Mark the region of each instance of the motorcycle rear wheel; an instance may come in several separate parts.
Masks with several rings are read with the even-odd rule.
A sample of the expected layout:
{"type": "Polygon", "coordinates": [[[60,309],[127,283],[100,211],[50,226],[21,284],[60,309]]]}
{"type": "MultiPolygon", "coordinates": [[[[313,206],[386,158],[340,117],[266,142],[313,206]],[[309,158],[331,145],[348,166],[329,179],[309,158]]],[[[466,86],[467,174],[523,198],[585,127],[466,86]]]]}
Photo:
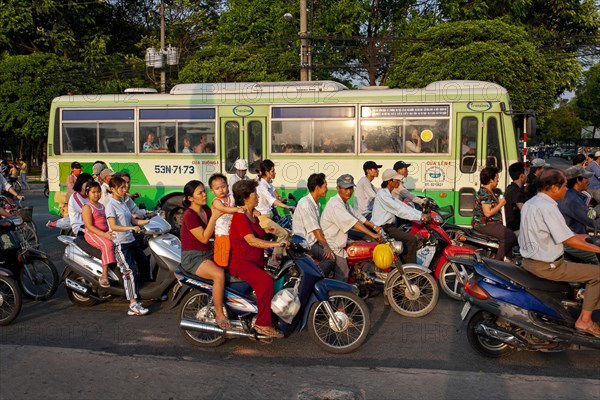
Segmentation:
{"type": "Polygon", "coordinates": [[[43,300],[47,300],[51,298],[57,290],[59,281],[57,269],[50,260],[44,257],[32,256],[26,256],[26,265],[23,265],[19,273],[19,285],[25,296],[36,301],[43,300]]]}
{"type": "Polygon", "coordinates": [[[485,311],[481,311],[477,313],[469,320],[467,328],[467,338],[472,348],[481,355],[491,358],[499,358],[507,356],[515,350],[507,344],[479,333],[477,333],[477,327],[480,323],[485,322],[494,326],[497,317],[485,311]]]}
{"type": "Polygon", "coordinates": [[[440,269],[438,280],[441,288],[451,299],[461,301],[462,299],[461,289],[466,281],[472,276],[472,271],[471,273],[462,265],[454,264],[456,271],[453,267],[453,263],[447,261],[440,269]]]}
{"type": "Polygon", "coordinates": [[[435,280],[432,275],[417,268],[412,268],[409,266],[404,266],[404,272],[415,293],[411,294],[403,278],[398,269],[395,269],[389,274],[385,284],[384,292],[393,310],[402,316],[411,317],[422,317],[430,313],[434,308],[438,301],[439,295],[439,289],[435,280]]]}
{"type": "MultiPolygon", "coordinates": [[[[216,317],[214,307],[211,296],[205,293],[193,290],[183,298],[182,303],[178,311],[179,322],[183,320],[201,321],[210,320],[214,321],[216,317]]],[[[195,346],[210,347],[216,347],[222,344],[225,339],[223,335],[212,333],[188,330],[180,328],[181,333],[188,342],[195,346]]]]}
{"type": "Polygon", "coordinates": [[[367,306],[363,300],[354,293],[346,291],[330,291],[328,302],[338,318],[341,328],[336,327],[336,325],[331,319],[325,308],[324,302],[315,302],[310,309],[308,320],[308,328],[311,336],[317,343],[320,347],[329,352],[339,354],[349,353],[359,348],[366,339],[369,333],[371,325],[370,314],[367,306]]]}
{"type": "MultiPolygon", "coordinates": [[[[98,303],[98,300],[86,296],[70,289],[66,287],[67,293],[69,298],[73,304],[79,307],[89,307],[93,306],[98,303]]],[[[90,287],[93,285],[88,281],[83,277],[73,272],[68,275],[68,278],[90,287]]]]}
{"type": "Polygon", "coordinates": [[[12,278],[5,276],[0,276],[0,326],[5,326],[11,323],[18,315],[21,309],[22,303],[22,299],[16,283],[12,278]]]}

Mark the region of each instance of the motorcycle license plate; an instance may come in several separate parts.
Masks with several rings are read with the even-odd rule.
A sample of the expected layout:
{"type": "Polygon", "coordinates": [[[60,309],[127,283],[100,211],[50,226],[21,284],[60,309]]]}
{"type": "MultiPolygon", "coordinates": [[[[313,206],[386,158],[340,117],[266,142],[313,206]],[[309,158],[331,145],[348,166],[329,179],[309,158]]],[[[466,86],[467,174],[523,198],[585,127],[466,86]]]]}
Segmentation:
{"type": "Polygon", "coordinates": [[[465,302],[465,303],[462,310],[461,311],[461,320],[465,320],[466,317],[469,311],[470,311],[471,305],[469,302],[465,302]]]}

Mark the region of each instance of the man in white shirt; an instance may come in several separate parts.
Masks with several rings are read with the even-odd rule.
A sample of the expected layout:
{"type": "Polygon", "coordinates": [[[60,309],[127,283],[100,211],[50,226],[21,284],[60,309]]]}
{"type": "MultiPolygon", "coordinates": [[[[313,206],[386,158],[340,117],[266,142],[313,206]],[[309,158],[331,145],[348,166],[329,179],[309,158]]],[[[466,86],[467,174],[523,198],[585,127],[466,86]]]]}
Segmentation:
{"type": "Polygon", "coordinates": [[[241,180],[245,180],[250,178],[246,175],[248,168],[248,162],[244,159],[239,159],[234,162],[235,173],[231,175],[228,179],[229,185],[229,193],[233,193],[233,184],[241,180]]]}
{"type": "Polygon", "coordinates": [[[369,219],[372,211],[373,203],[377,190],[371,182],[379,175],[379,169],[383,166],[377,164],[373,161],[366,161],[363,165],[364,176],[360,178],[356,186],[356,190],[354,192],[354,209],[357,214],[369,219]]]}
{"type": "Polygon", "coordinates": [[[563,198],[567,191],[567,179],[562,171],[555,169],[543,171],[539,179],[539,188],[538,193],[524,204],[521,210],[521,217],[520,234],[518,238],[523,268],[533,274],[545,279],[567,282],[582,282],[586,284],[582,310],[579,317],[575,323],[575,329],[600,338],[600,328],[597,323],[592,320],[593,311],[600,309],[600,268],[596,265],[575,263],[564,260],[564,244],[574,248],[595,253],[600,253],[600,248],[586,241],[588,234],[574,234],[568,226],[558,207],[557,201],[563,198]]]}
{"type": "Polygon", "coordinates": [[[109,202],[112,196],[109,187],[109,183],[115,173],[112,169],[106,168],[101,171],[99,175],[99,179],[101,183],[101,187],[102,193],[99,202],[106,206],[109,202]]]}
{"type": "Polygon", "coordinates": [[[337,190],[338,194],[330,198],[325,207],[321,216],[321,228],[328,244],[334,253],[336,258],[335,279],[342,281],[347,282],[349,273],[349,269],[346,258],[348,256],[345,250],[348,239],[348,231],[353,228],[381,242],[383,239],[379,233],[381,228],[375,226],[362,215],[357,215],[352,209],[347,202],[354,192],[354,180],[352,176],[348,174],[344,174],[337,179],[337,190]]]}
{"type": "Polygon", "coordinates": [[[402,180],[400,181],[397,188],[392,191],[392,196],[396,199],[403,201],[406,199],[420,205],[424,202],[424,199],[419,197],[415,195],[411,192],[404,186],[404,182],[408,175],[408,168],[411,164],[399,161],[394,164],[393,168],[397,173],[398,175],[402,176],[402,180]]]}
{"type": "Polygon", "coordinates": [[[381,226],[386,233],[395,239],[400,241],[404,244],[403,259],[403,263],[416,263],[416,254],[418,242],[418,235],[412,235],[397,228],[396,225],[396,217],[409,220],[422,220],[426,221],[428,217],[417,210],[405,204],[392,196],[392,191],[397,188],[400,182],[403,177],[391,169],[386,169],[382,176],[383,181],[382,188],[378,193],[374,201],[373,212],[371,222],[377,226],[381,226]]]}
{"type": "Polygon", "coordinates": [[[326,195],[328,189],[325,174],[321,173],[316,173],[309,176],[307,183],[309,194],[298,201],[294,214],[292,224],[293,234],[303,237],[308,243],[311,249],[311,253],[312,257],[319,261],[319,266],[326,277],[332,272],[335,266],[335,255],[325,239],[323,232],[320,226],[319,219],[320,213],[319,200],[326,195]]]}

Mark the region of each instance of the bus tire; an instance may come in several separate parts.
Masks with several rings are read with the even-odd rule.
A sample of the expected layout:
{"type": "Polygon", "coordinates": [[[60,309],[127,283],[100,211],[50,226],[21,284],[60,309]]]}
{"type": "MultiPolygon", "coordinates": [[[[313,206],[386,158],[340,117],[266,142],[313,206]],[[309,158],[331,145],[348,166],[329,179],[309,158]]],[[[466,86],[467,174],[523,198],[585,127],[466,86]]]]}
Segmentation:
{"type": "Polygon", "coordinates": [[[183,205],[183,195],[177,195],[170,198],[166,201],[162,207],[165,217],[166,221],[173,227],[179,229],[181,228],[183,213],[185,209],[183,205]]]}

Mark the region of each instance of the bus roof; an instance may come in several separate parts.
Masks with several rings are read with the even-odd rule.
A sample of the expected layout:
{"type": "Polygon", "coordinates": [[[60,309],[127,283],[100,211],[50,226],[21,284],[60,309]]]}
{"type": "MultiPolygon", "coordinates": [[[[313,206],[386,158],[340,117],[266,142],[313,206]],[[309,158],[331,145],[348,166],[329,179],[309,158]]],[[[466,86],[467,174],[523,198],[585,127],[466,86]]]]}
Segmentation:
{"type": "Polygon", "coordinates": [[[455,102],[460,101],[504,101],[508,98],[506,89],[495,83],[482,81],[449,80],[430,83],[425,88],[409,89],[349,90],[346,86],[334,81],[282,82],[242,82],[187,84],[181,84],[174,86],[169,94],[130,93],[124,94],[94,94],[61,96],[54,99],[52,103],[63,103],[67,105],[81,106],[83,102],[94,105],[119,103],[124,106],[135,103],[139,99],[142,104],[146,101],[156,104],[175,104],[179,101],[186,101],[196,96],[200,97],[205,104],[234,103],[261,103],[268,104],[290,99],[290,94],[296,102],[305,98],[307,103],[315,103],[315,96],[322,92],[324,94],[318,97],[318,103],[363,101],[372,102],[399,101],[455,102]]]}

